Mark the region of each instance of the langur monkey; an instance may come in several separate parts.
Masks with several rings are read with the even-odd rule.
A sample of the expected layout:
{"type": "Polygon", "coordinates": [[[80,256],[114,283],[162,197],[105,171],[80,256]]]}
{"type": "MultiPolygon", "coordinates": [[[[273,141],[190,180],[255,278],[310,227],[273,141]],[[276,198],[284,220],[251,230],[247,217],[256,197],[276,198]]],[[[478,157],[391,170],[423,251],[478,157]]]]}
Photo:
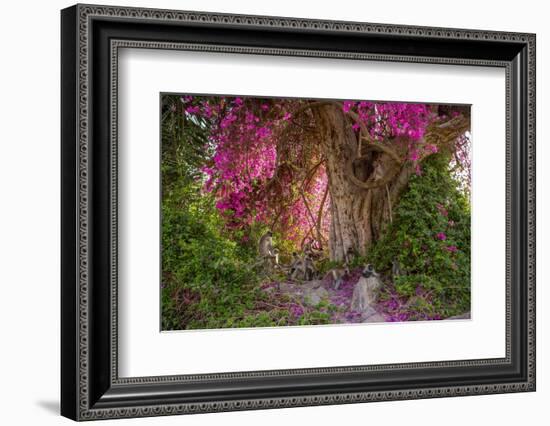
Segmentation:
{"type": "Polygon", "coordinates": [[[305,281],[309,281],[313,279],[316,271],[311,256],[305,253],[301,258],[296,252],[292,252],[292,259],[289,271],[289,278],[293,280],[300,278],[305,281]]]}
{"type": "Polygon", "coordinates": [[[292,252],[292,258],[291,263],[289,268],[288,277],[291,279],[295,279],[296,273],[300,268],[301,270],[301,260],[296,252],[292,252]]]}
{"type": "Polygon", "coordinates": [[[279,250],[273,247],[273,235],[272,231],[268,231],[259,239],[259,254],[262,259],[267,259],[275,265],[279,265],[279,250]]]}
{"type": "Polygon", "coordinates": [[[368,264],[363,268],[362,272],[362,276],[366,278],[375,277],[379,277],[379,275],[374,269],[373,265],[372,264],[368,264]]]}
{"type": "Polygon", "coordinates": [[[338,290],[343,280],[344,276],[346,276],[349,272],[350,271],[346,268],[335,268],[330,271],[333,279],[333,285],[335,290],[338,290]]]}
{"type": "Polygon", "coordinates": [[[351,304],[351,309],[355,311],[365,311],[368,307],[372,307],[376,302],[378,298],[378,290],[382,287],[382,283],[377,272],[376,272],[371,264],[367,264],[362,271],[362,275],[354,287],[351,304]]]}
{"type": "Polygon", "coordinates": [[[393,259],[392,262],[392,277],[394,278],[398,276],[403,275],[403,272],[399,263],[397,259],[393,259]]]}
{"type": "Polygon", "coordinates": [[[341,268],[335,268],[330,271],[333,279],[334,290],[338,290],[345,276],[350,274],[350,265],[353,260],[355,253],[354,249],[350,246],[348,247],[344,256],[344,266],[341,268]]]}
{"type": "Polygon", "coordinates": [[[315,273],[315,269],[312,258],[309,254],[305,254],[304,257],[302,265],[302,271],[304,280],[309,281],[313,280],[315,273]]]}

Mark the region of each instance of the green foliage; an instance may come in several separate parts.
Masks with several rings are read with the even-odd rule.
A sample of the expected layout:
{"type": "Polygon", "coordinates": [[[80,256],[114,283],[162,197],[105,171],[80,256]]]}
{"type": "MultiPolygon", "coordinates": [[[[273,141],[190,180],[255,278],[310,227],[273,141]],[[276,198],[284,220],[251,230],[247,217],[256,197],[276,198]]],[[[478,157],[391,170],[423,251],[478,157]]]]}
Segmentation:
{"type": "Polygon", "coordinates": [[[227,319],[242,316],[245,310],[254,307],[254,294],[257,278],[247,266],[253,251],[244,244],[239,244],[222,234],[224,227],[215,207],[212,195],[202,191],[202,176],[200,169],[209,157],[206,123],[189,119],[183,112],[182,104],[178,96],[164,96],[162,114],[162,285],[162,329],[206,328],[231,326],[227,319]]]}
{"type": "MultiPolygon", "coordinates": [[[[274,300],[270,294],[260,289],[260,277],[253,267],[257,260],[257,242],[267,230],[266,225],[254,224],[246,229],[228,232],[225,227],[212,195],[204,192],[201,169],[211,154],[208,149],[207,124],[188,117],[184,114],[179,96],[163,96],[162,103],[162,282],[161,301],[163,330],[274,326],[305,324],[323,324],[329,322],[326,306],[308,309],[299,318],[289,312],[290,300],[274,300]]],[[[274,235],[275,240],[280,249],[286,250],[279,235],[274,235]]]]}
{"type": "Polygon", "coordinates": [[[163,299],[163,328],[185,328],[193,323],[186,323],[191,319],[200,321],[197,325],[208,326],[212,318],[240,314],[247,305],[251,305],[254,299],[241,297],[248,289],[252,289],[256,282],[254,274],[247,268],[246,259],[236,243],[220,234],[220,220],[209,196],[204,196],[193,199],[188,192],[193,192],[193,188],[184,186],[173,190],[163,201],[162,239],[163,299]],[[186,295],[180,306],[175,305],[179,294],[186,295]]]}
{"type": "Polygon", "coordinates": [[[412,311],[419,310],[431,315],[446,317],[462,313],[470,309],[470,211],[469,202],[457,188],[457,183],[451,176],[448,166],[448,159],[442,154],[436,154],[427,159],[423,165],[421,175],[411,177],[408,189],[402,196],[395,210],[393,223],[389,227],[383,238],[375,244],[370,253],[371,262],[379,269],[390,271],[392,259],[397,259],[406,274],[396,278],[394,283],[397,294],[402,297],[409,298],[409,305],[412,311]]]}

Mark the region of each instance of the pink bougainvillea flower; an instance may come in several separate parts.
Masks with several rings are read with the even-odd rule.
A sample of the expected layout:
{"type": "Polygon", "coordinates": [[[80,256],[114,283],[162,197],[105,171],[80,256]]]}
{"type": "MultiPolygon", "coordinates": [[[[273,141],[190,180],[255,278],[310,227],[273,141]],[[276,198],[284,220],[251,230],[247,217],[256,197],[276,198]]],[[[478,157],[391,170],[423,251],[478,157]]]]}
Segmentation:
{"type": "Polygon", "coordinates": [[[185,111],[190,114],[195,114],[199,112],[200,110],[201,109],[197,106],[190,106],[186,108],[185,111]]]}
{"type": "Polygon", "coordinates": [[[432,144],[429,144],[425,146],[426,150],[432,153],[437,153],[438,151],[438,147],[436,145],[432,144]]]}
{"type": "MultiPolygon", "coordinates": [[[[321,236],[328,236],[331,224],[330,201],[327,172],[324,165],[316,166],[315,173],[307,179],[307,187],[303,187],[303,197],[295,193],[294,179],[302,179],[301,168],[309,165],[302,165],[304,154],[301,143],[287,144],[284,154],[290,165],[299,164],[300,168],[287,167],[278,159],[279,139],[299,141],[304,136],[302,127],[288,126],[288,121],[292,119],[307,126],[308,114],[298,114],[305,102],[282,99],[266,99],[235,97],[206,98],[185,96],[181,99],[186,114],[195,114],[210,126],[211,132],[204,148],[213,149],[211,160],[202,168],[205,192],[213,193],[219,210],[229,229],[244,229],[254,222],[269,224],[276,215],[279,230],[284,229],[285,235],[281,237],[298,244],[302,243],[308,229],[317,229],[317,212],[322,212],[320,220],[321,236]]],[[[341,104],[341,113],[351,113],[353,131],[366,131],[363,136],[376,143],[396,143],[404,151],[404,157],[411,161],[417,176],[422,174],[421,161],[427,156],[437,152],[438,146],[427,143],[424,137],[429,125],[439,118],[428,104],[392,103],[344,100],[341,104]]],[[[464,152],[456,159],[461,162],[469,159],[469,138],[463,138],[464,152]]]]}
{"type": "Polygon", "coordinates": [[[447,237],[445,233],[444,232],[440,232],[436,234],[436,238],[442,241],[446,240],[447,237]]]}
{"type": "Polygon", "coordinates": [[[448,251],[454,253],[458,251],[458,248],[454,245],[450,245],[452,246],[447,246],[446,249],[448,251]]]}
{"type": "Polygon", "coordinates": [[[304,314],[304,310],[302,306],[295,304],[291,304],[289,310],[292,316],[299,318],[300,317],[304,314]]]}
{"type": "Polygon", "coordinates": [[[416,150],[411,150],[409,153],[409,157],[410,161],[414,161],[412,162],[418,161],[419,157],[420,159],[419,152],[416,150]]]}
{"type": "Polygon", "coordinates": [[[271,135],[271,130],[265,127],[261,127],[257,129],[256,133],[256,137],[261,138],[265,138],[271,135]]]}
{"type": "Polygon", "coordinates": [[[441,204],[437,203],[439,204],[436,204],[437,209],[438,209],[440,214],[446,217],[448,216],[448,212],[446,208],[441,204]]]}
{"type": "Polygon", "coordinates": [[[347,113],[355,106],[355,102],[351,101],[344,101],[343,104],[343,110],[346,114],[347,113]]]}

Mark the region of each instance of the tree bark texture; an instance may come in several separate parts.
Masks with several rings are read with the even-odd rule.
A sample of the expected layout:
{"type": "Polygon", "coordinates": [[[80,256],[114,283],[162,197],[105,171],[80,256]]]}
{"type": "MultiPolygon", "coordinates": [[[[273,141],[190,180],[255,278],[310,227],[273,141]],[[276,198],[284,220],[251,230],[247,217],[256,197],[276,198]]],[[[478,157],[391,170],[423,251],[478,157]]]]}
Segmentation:
{"type": "Polygon", "coordinates": [[[331,223],[329,241],[330,260],[343,261],[348,250],[361,255],[367,255],[372,243],[380,238],[390,220],[390,204],[395,203],[402,191],[406,187],[413,170],[405,161],[386,183],[376,186],[377,181],[382,181],[393,161],[387,153],[371,150],[359,149],[359,135],[353,130],[351,119],[337,105],[324,105],[316,110],[316,117],[321,137],[321,148],[326,159],[326,166],[330,195],[331,223]],[[350,176],[349,164],[352,164],[353,176],[363,182],[370,181],[374,188],[359,187],[350,176]]]}

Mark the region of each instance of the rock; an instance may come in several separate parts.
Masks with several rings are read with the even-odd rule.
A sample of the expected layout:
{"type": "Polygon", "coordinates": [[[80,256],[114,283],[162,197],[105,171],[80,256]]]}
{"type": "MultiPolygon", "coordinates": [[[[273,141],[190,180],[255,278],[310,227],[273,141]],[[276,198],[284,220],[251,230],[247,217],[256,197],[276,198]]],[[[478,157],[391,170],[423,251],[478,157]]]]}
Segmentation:
{"type": "Polygon", "coordinates": [[[277,287],[278,292],[289,293],[295,293],[299,291],[299,286],[296,284],[288,282],[280,282],[277,287]]]}
{"type": "Polygon", "coordinates": [[[318,288],[322,286],[322,281],[320,280],[310,280],[312,281],[307,281],[300,284],[300,287],[306,291],[313,290],[318,288]]]}
{"type": "Polygon", "coordinates": [[[363,323],[377,323],[386,322],[386,321],[385,317],[378,313],[364,320],[363,323]]]}
{"type": "Polygon", "coordinates": [[[385,322],[385,317],[376,311],[372,306],[368,306],[367,309],[362,312],[361,318],[361,322],[364,323],[368,323],[385,322]]]}
{"type": "Polygon", "coordinates": [[[375,315],[370,316],[362,321],[364,323],[377,323],[386,322],[386,321],[385,317],[378,313],[374,314],[375,315]]]}
{"type": "Polygon", "coordinates": [[[381,288],[382,284],[379,278],[375,276],[371,276],[367,278],[362,276],[355,285],[351,303],[351,310],[354,311],[363,312],[376,303],[378,295],[376,291],[381,288]]]}
{"type": "Polygon", "coordinates": [[[321,301],[329,297],[329,293],[321,280],[313,280],[300,283],[286,282],[280,282],[277,287],[277,291],[290,296],[299,298],[304,304],[311,306],[317,306],[321,301]]]}
{"type": "Polygon", "coordinates": [[[471,318],[471,314],[470,312],[466,312],[466,313],[460,315],[456,315],[451,317],[445,318],[449,320],[462,319],[469,319],[471,318]]]}
{"type": "Polygon", "coordinates": [[[315,306],[319,304],[322,300],[328,297],[328,291],[323,287],[320,286],[316,288],[304,289],[303,302],[307,305],[311,306],[315,306]]]}

